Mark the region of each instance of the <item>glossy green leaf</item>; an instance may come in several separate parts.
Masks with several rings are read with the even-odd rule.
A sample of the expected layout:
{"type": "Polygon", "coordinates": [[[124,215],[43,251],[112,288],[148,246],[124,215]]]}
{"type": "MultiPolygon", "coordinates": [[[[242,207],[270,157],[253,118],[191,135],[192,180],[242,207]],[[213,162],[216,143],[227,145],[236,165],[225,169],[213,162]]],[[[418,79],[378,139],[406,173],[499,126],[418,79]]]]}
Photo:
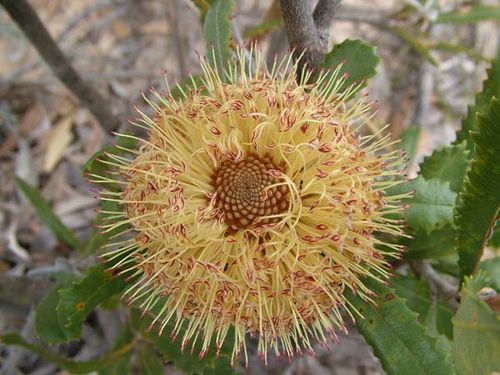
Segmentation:
{"type": "Polygon", "coordinates": [[[171,335],[173,324],[168,324],[161,335],[158,334],[158,327],[154,327],[150,331],[149,327],[152,321],[152,317],[147,313],[142,316],[138,310],[134,310],[132,314],[132,323],[135,329],[139,331],[162,355],[165,361],[173,361],[175,367],[187,374],[214,375],[228,375],[235,374],[235,370],[230,365],[231,350],[230,343],[230,338],[227,338],[225,343],[220,352],[220,356],[216,357],[215,345],[211,345],[207,354],[200,360],[199,355],[201,348],[199,339],[193,350],[189,343],[184,351],[181,349],[181,340],[184,329],[181,329],[179,336],[176,340],[172,340],[171,335]]]}
{"type": "Polygon", "coordinates": [[[325,69],[335,70],[339,64],[343,64],[339,73],[347,77],[343,85],[339,90],[340,93],[350,87],[349,86],[361,84],[357,89],[358,90],[365,86],[367,79],[375,75],[377,66],[380,60],[375,47],[358,40],[352,40],[348,39],[334,46],[332,50],[326,55],[323,65],[325,69]]]}
{"type": "Polygon", "coordinates": [[[475,100],[475,104],[468,107],[467,115],[462,119],[462,127],[457,133],[457,139],[454,144],[457,144],[466,141],[468,150],[470,151],[469,157],[474,156],[474,143],[469,135],[470,131],[478,131],[478,124],[476,120],[476,113],[483,113],[487,111],[491,100],[493,97],[500,98],[500,54],[493,62],[491,67],[487,71],[487,78],[484,82],[482,91],[477,94],[475,100]]]}
{"type": "Polygon", "coordinates": [[[124,290],[125,283],[122,277],[117,277],[106,271],[104,265],[97,265],[88,269],[84,278],[75,282],[68,288],[59,289],[59,302],[57,306],[57,313],[59,320],[62,325],[68,340],[78,339],[81,335],[82,325],[87,316],[93,311],[96,306],[110,297],[124,290]]]}
{"type": "Polygon", "coordinates": [[[207,53],[209,61],[216,67],[222,80],[226,77],[225,73],[232,55],[231,47],[232,31],[231,19],[235,9],[236,5],[234,0],[218,0],[213,2],[208,11],[204,23],[204,34],[207,46],[207,53]]]}
{"type": "Polygon", "coordinates": [[[485,272],[489,278],[491,282],[491,287],[495,289],[500,292],[500,255],[492,258],[484,260],[480,264],[479,268],[485,272]]]}
{"type": "Polygon", "coordinates": [[[22,347],[35,353],[45,360],[52,363],[61,368],[73,374],[85,374],[96,371],[113,363],[131,351],[133,346],[130,342],[116,350],[109,353],[104,356],[94,360],[86,361],[75,361],[57,354],[48,350],[41,346],[34,344],[28,342],[16,333],[8,333],[6,334],[0,335],[0,343],[6,345],[13,345],[22,347]]]}
{"type": "Polygon", "coordinates": [[[500,20],[500,6],[487,6],[478,4],[471,7],[455,10],[449,12],[441,13],[438,17],[435,22],[438,23],[473,23],[486,20],[500,20]]]}
{"type": "Polygon", "coordinates": [[[437,229],[428,234],[422,231],[411,232],[411,238],[402,238],[401,243],[406,247],[405,260],[437,258],[456,253],[454,244],[455,232],[451,224],[447,224],[443,228],[437,229]]]}
{"type": "Polygon", "coordinates": [[[452,351],[455,367],[459,375],[489,375],[496,371],[500,371],[500,320],[499,315],[495,314],[490,308],[487,303],[478,298],[477,294],[483,287],[490,286],[486,274],[480,270],[474,277],[466,277],[465,282],[461,294],[461,302],[458,311],[453,319],[454,339],[452,346],[452,351]]]}
{"type": "Polygon", "coordinates": [[[405,150],[406,154],[408,160],[407,165],[408,168],[412,166],[415,160],[417,152],[417,148],[420,137],[421,131],[420,127],[413,126],[404,130],[401,137],[401,142],[400,147],[405,150]]]}
{"type": "Polygon", "coordinates": [[[39,217],[59,239],[74,249],[80,248],[80,244],[74,233],[66,227],[54,213],[49,204],[45,199],[39,190],[31,186],[19,177],[15,177],[15,182],[17,186],[29,200],[31,204],[35,209],[39,217]]]}
{"type": "Polygon", "coordinates": [[[457,230],[457,238],[456,245],[459,256],[459,263],[463,276],[473,273],[477,268],[484,248],[493,231],[500,209],[500,101],[493,98],[487,113],[478,115],[478,122],[479,132],[473,134],[476,156],[472,162],[464,184],[463,191],[460,195],[457,205],[455,222],[457,230]]]}
{"type": "Polygon", "coordinates": [[[56,311],[57,306],[59,302],[59,297],[58,288],[54,288],[43,298],[36,308],[35,313],[35,318],[34,323],[36,334],[44,341],[51,344],[56,344],[68,341],[63,327],[60,323],[56,311]]]}
{"type": "Polygon", "coordinates": [[[349,298],[354,307],[363,315],[365,319],[357,319],[356,325],[359,331],[373,348],[375,354],[380,360],[385,371],[390,375],[410,374],[415,375],[440,375],[455,374],[450,359],[450,353],[445,351],[439,339],[430,336],[426,328],[417,321],[417,315],[406,306],[403,300],[396,295],[394,289],[389,288],[375,281],[370,280],[367,284],[370,289],[375,292],[375,306],[351,295],[349,298]]]}
{"type": "Polygon", "coordinates": [[[451,190],[458,193],[462,186],[464,177],[469,163],[468,154],[465,143],[445,147],[439,150],[435,150],[430,156],[425,157],[423,161],[420,165],[420,173],[426,180],[437,179],[443,182],[449,182],[451,190]]]}
{"type": "Polygon", "coordinates": [[[441,229],[453,222],[453,210],[457,194],[449,189],[449,182],[442,182],[436,179],[427,180],[420,176],[404,184],[399,185],[392,189],[391,193],[407,193],[413,191],[415,195],[406,201],[410,206],[406,212],[407,222],[410,228],[428,235],[434,230],[441,229]]]}

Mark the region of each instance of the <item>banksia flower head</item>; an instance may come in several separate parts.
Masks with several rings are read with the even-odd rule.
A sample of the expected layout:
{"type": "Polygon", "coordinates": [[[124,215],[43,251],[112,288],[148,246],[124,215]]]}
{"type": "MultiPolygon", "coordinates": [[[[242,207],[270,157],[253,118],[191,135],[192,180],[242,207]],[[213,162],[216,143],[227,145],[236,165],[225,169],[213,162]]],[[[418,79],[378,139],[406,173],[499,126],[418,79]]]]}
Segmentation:
{"type": "MultiPolygon", "coordinates": [[[[136,138],[139,148],[129,151],[134,159],[108,154],[119,171],[117,181],[124,185],[123,192],[103,191],[100,198],[118,203],[121,209],[103,231],[110,232],[130,223],[132,235],[113,245],[106,255],[108,259],[117,259],[114,268],[135,278],[125,295],[146,310],[154,309],[154,322],[162,332],[170,322],[173,336],[181,335],[183,349],[201,344],[201,357],[214,345],[219,351],[226,338],[234,343],[232,362],[242,353],[247,356],[245,338],[247,334],[258,337],[259,354],[267,361],[267,353],[272,350],[277,354],[312,353],[314,342],[326,343],[339,329],[344,330],[343,316],[356,314],[344,296],[346,288],[370,301],[370,292],[362,282],[367,277],[383,281],[389,274],[386,256],[399,256],[399,246],[382,242],[375,234],[400,235],[399,222],[389,219],[386,214],[400,210],[399,197],[385,195],[384,190],[392,184],[401,160],[398,151],[389,151],[389,136],[382,133],[362,136],[357,130],[371,116],[372,104],[359,100],[350,100],[354,87],[341,91],[346,78],[340,74],[340,65],[335,71],[320,73],[315,84],[308,84],[311,73],[305,72],[297,79],[297,66],[289,56],[268,70],[261,66],[259,52],[251,50],[252,64],[241,51],[224,78],[206,60],[202,60],[203,82],[183,91],[183,99],[174,99],[169,89],[165,95],[155,94],[159,104],[151,103],[155,111],[154,119],[144,115],[136,124],[148,130],[147,139],[136,138]]],[[[95,182],[109,183],[111,178],[93,175],[95,182]]]]}

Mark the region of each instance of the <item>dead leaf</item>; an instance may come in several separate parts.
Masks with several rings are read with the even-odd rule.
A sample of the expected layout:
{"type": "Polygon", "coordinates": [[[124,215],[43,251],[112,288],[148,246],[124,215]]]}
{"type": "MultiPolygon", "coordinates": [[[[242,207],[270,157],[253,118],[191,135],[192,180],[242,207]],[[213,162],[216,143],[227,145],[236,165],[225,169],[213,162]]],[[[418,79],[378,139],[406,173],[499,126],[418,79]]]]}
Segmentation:
{"type": "Polygon", "coordinates": [[[39,102],[36,102],[24,115],[21,120],[19,127],[21,131],[21,136],[27,136],[42,123],[47,116],[47,112],[45,106],[39,102]]]}
{"type": "Polygon", "coordinates": [[[73,121],[73,114],[71,114],[58,121],[58,122],[45,136],[46,148],[44,164],[42,169],[44,172],[48,172],[52,171],[62,157],[66,149],[73,139],[72,129],[73,121]]]}

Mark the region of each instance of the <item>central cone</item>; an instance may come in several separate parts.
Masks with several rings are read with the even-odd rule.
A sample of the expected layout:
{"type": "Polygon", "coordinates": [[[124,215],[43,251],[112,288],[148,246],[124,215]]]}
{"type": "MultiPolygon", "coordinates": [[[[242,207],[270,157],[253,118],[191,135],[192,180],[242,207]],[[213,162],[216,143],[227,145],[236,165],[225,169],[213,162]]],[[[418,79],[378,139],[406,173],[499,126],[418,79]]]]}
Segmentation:
{"type": "Polygon", "coordinates": [[[212,182],[216,196],[216,207],[224,211],[224,219],[231,231],[235,231],[253,226],[280,221],[278,215],[285,211],[288,206],[287,198],[288,188],[280,176],[284,169],[275,165],[269,157],[261,157],[252,154],[239,161],[225,160],[213,175],[212,182]]]}

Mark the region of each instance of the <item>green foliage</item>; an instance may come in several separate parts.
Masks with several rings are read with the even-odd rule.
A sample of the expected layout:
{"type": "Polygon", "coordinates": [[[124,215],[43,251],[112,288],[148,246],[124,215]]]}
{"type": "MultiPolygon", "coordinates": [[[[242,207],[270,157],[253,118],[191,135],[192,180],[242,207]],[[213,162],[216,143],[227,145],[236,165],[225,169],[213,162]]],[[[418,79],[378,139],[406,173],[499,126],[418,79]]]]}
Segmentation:
{"type": "Polygon", "coordinates": [[[414,196],[407,201],[410,205],[406,213],[407,223],[413,230],[420,231],[428,236],[434,230],[443,228],[448,224],[453,223],[453,209],[457,193],[450,190],[448,182],[442,182],[436,179],[427,180],[422,177],[418,177],[405,184],[400,185],[393,189],[392,193],[405,193],[414,192],[414,196]]]}
{"type": "Polygon", "coordinates": [[[375,292],[375,302],[377,306],[363,301],[358,297],[350,295],[350,300],[354,307],[363,315],[365,319],[357,319],[356,325],[367,341],[373,348],[374,352],[380,360],[385,371],[389,374],[439,375],[454,374],[449,352],[440,344],[440,340],[429,335],[427,329],[417,321],[417,314],[411,311],[405,304],[403,300],[396,295],[394,290],[382,285],[378,282],[370,280],[367,284],[369,288],[375,292]]]}
{"type": "Polygon", "coordinates": [[[476,294],[484,287],[489,286],[487,277],[484,272],[479,272],[473,277],[466,277],[465,282],[461,294],[461,302],[457,313],[453,319],[454,340],[452,346],[452,353],[455,366],[459,375],[488,375],[500,370],[500,323],[499,316],[492,311],[486,302],[480,299],[476,294]]]}
{"type": "Polygon", "coordinates": [[[348,76],[340,90],[341,92],[347,89],[351,86],[356,86],[356,90],[353,94],[357,91],[366,86],[367,79],[375,75],[377,66],[380,60],[375,47],[369,45],[359,40],[352,40],[348,39],[334,46],[333,48],[325,57],[323,68],[334,70],[339,64],[343,64],[339,74],[348,76]]]}
{"type": "Polygon", "coordinates": [[[500,256],[496,256],[496,257],[485,260],[481,262],[479,268],[485,272],[488,276],[491,282],[491,287],[500,292],[500,256]]]}
{"type": "Polygon", "coordinates": [[[481,255],[488,239],[491,235],[497,219],[500,208],[500,101],[492,98],[491,104],[487,112],[478,116],[478,124],[479,132],[473,134],[476,156],[472,162],[465,181],[463,191],[460,195],[457,205],[455,222],[457,229],[457,239],[456,244],[462,276],[469,275],[477,269],[481,255]]]}
{"type": "Polygon", "coordinates": [[[391,281],[391,285],[396,290],[396,294],[405,299],[406,306],[418,314],[421,321],[425,318],[432,302],[431,290],[428,284],[424,281],[411,276],[397,275],[391,281]]]}
{"type": "Polygon", "coordinates": [[[232,33],[231,19],[236,7],[234,0],[215,0],[207,12],[203,27],[208,53],[207,53],[209,60],[217,69],[221,78],[223,80],[226,76],[225,72],[232,55],[231,47],[232,33]]]}
{"type": "Polygon", "coordinates": [[[465,143],[445,147],[439,150],[434,151],[431,156],[426,157],[420,165],[420,174],[427,180],[434,178],[444,182],[449,182],[451,190],[457,193],[460,192],[465,174],[468,166],[469,165],[468,154],[465,143]]]}
{"type": "Polygon", "coordinates": [[[456,10],[440,14],[435,22],[438,23],[473,23],[485,20],[500,20],[500,6],[486,6],[478,4],[468,9],[456,10]]]}
{"type": "Polygon", "coordinates": [[[409,260],[418,259],[436,258],[456,253],[454,243],[455,231],[450,223],[442,228],[434,230],[429,234],[428,234],[423,231],[417,231],[413,233],[411,238],[404,238],[400,241],[405,247],[406,245],[405,259],[409,260]]]}
{"type": "Polygon", "coordinates": [[[16,333],[0,334],[0,343],[7,345],[13,345],[22,347],[35,353],[44,359],[73,374],[86,374],[100,369],[110,365],[131,351],[134,343],[130,342],[119,348],[96,360],[84,361],[74,361],[50,351],[39,345],[36,345],[28,342],[16,333]]]}
{"type": "Polygon", "coordinates": [[[419,54],[426,60],[433,65],[437,66],[437,62],[432,55],[431,51],[429,49],[425,44],[421,37],[415,36],[401,27],[396,27],[392,30],[414,50],[419,54]]]}
{"type": "Polygon", "coordinates": [[[64,328],[60,323],[56,311],[57,306],[59,302],[59,295],[58,288],[54,288],[43,298],[36,308],[35,313],[35,319],[34,324],[37,335],[43,340],[48,343],[55,344],[65,342],[67,341],[66,334],[64,328]]]}
{"type": "Polygon", "coordinates": [[[94,253],[105,244],[114,236],[122,232],[128,226],[125,224],[105,233],[100,228],[101,226],[109,223],[109,218],[113,216],[114,214],[108,212],[121,212],[122,207],[119,203],[110,201],[101,201],[100,211],[94,220],[89,240],[84,247],[84,252],[88,254],[94,253]]]}
{"type": "Polygon", "coordinates": [[[399,275],[391,280],[391,284],[395,289],[397,295],[405,299],[405,303],[409,309],[415,312],[419,315],[419,320],[422,324],[426,324],[431,329],[435,329],[438,334],[443,334],[451,338],[452,336],[452,328],[451,319],[454,313],[453,309],[445,301],[434,301],[429,284],[423,280],[418,279],[412,276],[399,275]]]}
{"type": "MultiPolygon", "coordinates": [[[[107,146],[93,155],[84,165],[81,172],[85,175],[91,175],[108,176],[108,172],[113,166],[108,163],[116,163],[107,155],[123,155],[134,148],[136,141],[135,139],[130,137],[125,134],[118,134],[115,143],[107,146]]],[[[119,190],[119,185],[111,183],[101,184],[107,189],[113,191],[119,190]]]]}
{"type": "Polygon", "coordinates": [[[39,190],[31,186],[19,177],[15,177],[15,182],[17,186],[29,200],[31,204],[35,209],[39,217],[59,239],[68,245],[72,248],[79,248],[80,244],[74,233],[66,227],[54,213],[49,204],[45,199],[39,190]]]}
{"type": "Polygon", "coordinates": [[[35,321],[35,328],[38,335],[44,340],[50,343],[56,344],[78,339],[81,335],[82,324],[86,318],[93,310],[96,306],[110,297],[122,291],[125,285],[123,279],[119,277],[113,277],[110,273],[106,272],[104,265],[97,265],[88,269],[85,277],[72,283],[67,287],[57,288],[53,290],[41,301],[36,310],[35,321]]]}
{"type": "Polygon", "coordinates": [[[467,115],[462,121],[462,127],[457,133],[457,139],[454,144],[466,141],[467,147],[473,157],[474,144],[469,134],[470,131],[478,131],[478,124],[476,120],[476,114],[486,112],[491,100],[493,97],[500,98],[500,54],[493,62],[491,67],[487,70],[487,78],[483,84],[483,90],[476,95],[475,104],[468,107],[467,115]]]}
{"type": "Polygon", "coordinates": [[[162,359],[159,356],[154,348],[150,345],[143,345],[140,349],[138,353],[138,365],[140,374],[149,375],[160,375],[164,373],[164,367],[162,359]]]}
{"type": "Polygon", "coordinates": [[[407,167],[411,167],[414,163],[417,152],[417,148],[420,136],[421,131],[419,127],[413,126],[412,127],[406,128],[403,132],[401,138],[401,142],[400,147],[405,150],[408,161],[407,163],[407,167]]]}
{"type": "Polygon", "coordinates": [[[182,350],[181,341],[184,330],[182,327],[178,339],[174,341],[171,337],[171,333],[174,325],[170,322],[165,328],[161,335],[158,334],[158,326],[150,330],[150,325],[153,319],[148,313],[141,316],[139,310],[134,310],[132,314],[132,324],[136,330],[157,349],[162,355],[165,361],[172,361],[177,368],[188,374],[211,375],[226,375],[234,374],[235,370],[230,366],[231,348],[227,343],[231,340],[229,336],[226,340],[226,344],[222,347],[218,358],[216,355],[215,345],[211,345],[209,350],[201,361],[198,356],[201,351],[201,344],[197,342],[193,351],[191,345],[187,345],[185,351],[182,350]]]}
{"type": "MultiPolygon", "coordinates": [[[[131,358],[133,354],[133,351],[130,351],[108,365],[101,367],[98,371],[98,375],[124,375],[131,374],[131,358]]],[[[117,350],[133,340],[135,340],[132,332],[129,326],[125,326],[118,335],[113,346],[113,350],[117,350]]]]}
{"type": "Polygon", "coordinates": [[[78,339],[81,335],[82,324],[86,318],[94,309],[99,304],[114,295],[123,291],[125,284],[123,278],[117,277],[106,271],[104,265],[97,265],[88,269],[84,278],[74,283],[68,288],[59,289],[59,302],[57,306],[57,313],[59,322],[63,325],[67,340],[78,339]]]}
{"type": "Polygon", "coordinates": [[[283,26],[283,20],[280,16],[280,18],[275,18],[257,25],[249,27],[243,34],[244,39],[251,38],[259,38],[264,36],[278,29],[283,26]]]}
{"type": "Polygon", "coordinates": [[[497,222],[497,223],[493,231],[492,237],[488,240],[488,246],[495,248],[500,248],[500,222],[497,222]]]}

